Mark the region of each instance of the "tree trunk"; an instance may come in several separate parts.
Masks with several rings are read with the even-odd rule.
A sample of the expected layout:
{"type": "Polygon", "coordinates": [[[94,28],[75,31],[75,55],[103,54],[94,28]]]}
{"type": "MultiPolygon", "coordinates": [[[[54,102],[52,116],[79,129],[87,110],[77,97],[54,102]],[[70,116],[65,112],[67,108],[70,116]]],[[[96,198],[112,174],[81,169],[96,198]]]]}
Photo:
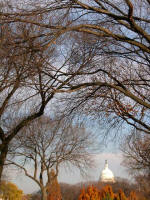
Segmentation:
{"type": "Polygon", "coordinates": [[[2,147],[0,149],[0,181],[1,183],[2,174],[4,166],[4,165],[8,151],[8,144],[2,144],[2,147]]]}
{"type": "Polygon", "coordinates": [[[42,195],[41,200],[49,200],[46,198],[48,198],[46,190],[46,188],[42,188],[41,191],[42,195]]]}

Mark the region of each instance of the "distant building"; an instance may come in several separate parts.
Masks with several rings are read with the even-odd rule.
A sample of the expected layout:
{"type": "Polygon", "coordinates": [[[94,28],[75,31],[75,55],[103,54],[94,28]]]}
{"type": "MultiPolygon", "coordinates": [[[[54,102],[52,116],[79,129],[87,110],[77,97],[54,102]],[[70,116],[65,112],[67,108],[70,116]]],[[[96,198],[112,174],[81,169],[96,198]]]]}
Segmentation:
{"type": "Polygon", "coordinates": [[[115,181],[115,180],[114,176],[112,172],[108,167],[108,164],[106,159],[105,164],[105,166],[101,173],[100,180],[102,182],[109,182],[114,183],[115,181]]]}

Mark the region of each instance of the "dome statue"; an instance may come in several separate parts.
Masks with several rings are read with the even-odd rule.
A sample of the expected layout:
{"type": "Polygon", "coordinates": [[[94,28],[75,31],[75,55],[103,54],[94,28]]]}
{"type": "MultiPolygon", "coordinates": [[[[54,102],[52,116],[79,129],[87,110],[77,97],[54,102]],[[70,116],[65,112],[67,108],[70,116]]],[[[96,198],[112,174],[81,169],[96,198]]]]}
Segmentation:
{"type": "Polygon", "coordinates": [[[108,164],[106,159],[105,164],[105,166],[101,173],[100,180],[102,182],[110,182],[114,183],[115,181],[114,176],[112,172],[108,167],[108,164]]]}

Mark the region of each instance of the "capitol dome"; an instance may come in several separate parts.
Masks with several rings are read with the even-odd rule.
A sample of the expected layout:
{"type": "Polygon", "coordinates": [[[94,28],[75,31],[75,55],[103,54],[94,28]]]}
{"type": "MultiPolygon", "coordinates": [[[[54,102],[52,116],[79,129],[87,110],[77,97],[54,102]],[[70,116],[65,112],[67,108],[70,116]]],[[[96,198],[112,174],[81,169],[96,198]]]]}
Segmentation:
{"type": "Polygon", "coordinates": [[[112,172],[108,167],[108,164],[106,159],[105,164],[105,166],[101,173],[100,181],[103,182],[113,182],[114,184],[115,181],[114,176],[112,172]]]}

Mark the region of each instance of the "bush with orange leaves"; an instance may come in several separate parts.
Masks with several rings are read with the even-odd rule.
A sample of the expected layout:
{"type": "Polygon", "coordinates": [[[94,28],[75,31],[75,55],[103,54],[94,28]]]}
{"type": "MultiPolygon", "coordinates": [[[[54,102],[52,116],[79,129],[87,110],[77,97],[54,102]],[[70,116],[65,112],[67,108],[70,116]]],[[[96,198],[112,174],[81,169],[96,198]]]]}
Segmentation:
{"type": "Polygon", "coordinates": [[[112,187],[109,185],[107,185],[100,190],[93,186],[89,186],[87,189],[83,188],[79,197],[78,200],[138,200],[136,196],[136,193],[135,192],[131,192],[129,197],[126,197],[123,191],[120,189],[118,193],[113,193],[112,187]]]}
{"type": "Polygon", "coordinates": [[[53,168],[50,173],[51,184],[50,182],[48,190],[47,193],[48,191],[48,196],[47,200],[62,200],[61,192],[59,183],[58,182],[56,174],[54,170],[53,168]]]}
{"type": "Polygon", "coordinates": [[[136,194],[133,190],[130,194],[129,198],[127,199],[130,200],[137,200],[136,194]]]}
{"type": "Polygon", "coordinates": [[[87,188],[87,191],[83,188],[81,193],[79,197],[79,200],[99,200],[100,199],[100,195],[99,192],[97,188],[93,186],[91,186],[87,188]]]}

